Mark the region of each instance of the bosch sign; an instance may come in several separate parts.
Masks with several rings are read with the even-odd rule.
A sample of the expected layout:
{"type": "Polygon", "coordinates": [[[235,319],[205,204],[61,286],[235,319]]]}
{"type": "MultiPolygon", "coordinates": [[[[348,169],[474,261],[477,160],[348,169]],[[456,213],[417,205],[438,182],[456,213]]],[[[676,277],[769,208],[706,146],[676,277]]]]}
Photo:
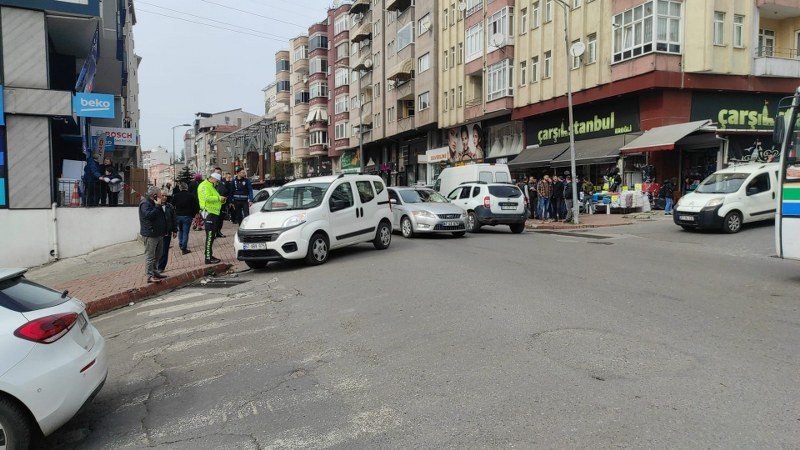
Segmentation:
{"type": "Polygon", "coordinates": [[[99,94],[77,93],[73,99],[73,110],[74,114],[80,117],[111,118],[115,117],[114,105],[115,100],[113,95],[107,94],[99,94]]]}

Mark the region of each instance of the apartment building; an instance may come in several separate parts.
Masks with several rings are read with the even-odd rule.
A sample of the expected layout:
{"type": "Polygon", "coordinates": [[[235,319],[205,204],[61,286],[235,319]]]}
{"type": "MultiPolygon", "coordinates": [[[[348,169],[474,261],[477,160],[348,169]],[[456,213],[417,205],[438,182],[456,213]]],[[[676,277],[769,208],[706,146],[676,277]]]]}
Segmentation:
{"type": "Polygon", "coordinates": [[[797,58],[800,45],[800,3],[794,0],[650,0],[644,1],[570,0],[568,13],[557,0],[517,1],[513,8],[516,61],[507,87],[514,90],[514,119],[523,122],[526,149],[510,163],[516,170],[535,173],[545,170],[560,172],[570,165],[567,102],[567,77],[571,79],[575,117],[576,158],[579,172],[598,180],[608,169],[622,168],[626,184],[640,183],[648,175],[660,180],[673,177],[691,182],[734,160],[748,157],[755,146],[771,147],[770,132],[780,97],[790,94],[800,82],[800,62],[797,58]],[[569,32],[565,39],[565,12],[570,16],[569,32]],[[662,143],[655,146],[653,137],[659,137],[662,143]]]}
{"type": "Polygon", "coordinates": [[[349,101],[350,85],[349,81],[351,44],[350,39],[350,30],[353,20],[350,4],[345,3],[328,10],[329,36],[328,68],[327,83],[323,88],[326,92],[328,124],[327,132],[328,156],[331,160],[331,172],[353,171],[353,163],[358,167],[358,161],[352,158],[352,151],[343,156],[345,150],[349,148],[349,133],[351,129],[350,120],[349,101]]]}
{"type": "Polygon", "coordinates": [[[275,57],[276,65],[276,71],[275,104],[271,106],[266,115],[267,118],[274,118],[278,127],[275,139],[274,150],[276,161],[292,161],[291,128],[291,74],[290,51],[283,50],[276,53],[275,57]]]}
{"type": "Polygon", "coordinates": [[[290,86],[290,123],[291,145],[291,160],[296,168],[295,175],[301,177],[306,175],[307,160],[309,156],[309,137],[305,121],[309,111],[308,98],[309,46],[309,37],[305,34],[290,40],[291,57],[290,86]]]}

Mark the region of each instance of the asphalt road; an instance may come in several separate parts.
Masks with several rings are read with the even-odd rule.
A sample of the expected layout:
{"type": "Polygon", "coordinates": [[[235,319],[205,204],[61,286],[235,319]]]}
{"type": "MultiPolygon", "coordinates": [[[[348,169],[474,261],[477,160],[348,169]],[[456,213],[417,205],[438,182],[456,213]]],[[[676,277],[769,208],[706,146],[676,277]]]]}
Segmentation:
{"type": "Polygon", "coordinates": [[[248,282],[227,289],[187,288],[93,320],[111,345],[109,381],[94,403],[47,441],[50,448],[200,448],[553,447],[792,448],[800,444],[800,263],[774,259],[771,225],[749,227],[737,235],[684,232],[666,220],[661,221],[575,234],[528,233],[514,236],[501,227],[463,238],[395,238],[390,249],[378,252],[368,245],[338,251],[325,266],[310,268],[288,263],[237,277],[248,282]]]}

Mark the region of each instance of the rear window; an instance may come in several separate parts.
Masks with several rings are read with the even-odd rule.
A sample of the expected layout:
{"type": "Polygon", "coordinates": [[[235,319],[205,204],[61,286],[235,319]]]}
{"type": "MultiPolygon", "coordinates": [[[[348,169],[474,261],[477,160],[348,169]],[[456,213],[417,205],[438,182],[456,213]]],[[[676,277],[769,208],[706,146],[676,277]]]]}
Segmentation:
{"type": "Polygon", "coordinates": [[[53,307],[68,301],[69,297],[62,297],[61,293],[32,282],[22,277],[18,277],[0,282],[0,307],[4,307],[13,311],[22,313],[44,309],[53,307]]]}
{"type": "Polygon", "coordinates": [[[495,181],[498,182],[509,182],[511,181],[509,176],[510,175],[504,172],[496,172],[495,175],[495,181]]]}
{"type": "Polygon", "coordinates": [[[497,197],[510,198],[514,198],[522,196],[521,191],[517,187],[509,185],[509,186],[488,186],[489,193],[493,196],[497,197]]]}
{"type": "Polygon", "coordinates": [[[480,172],[479,173],[478,180],[479,182],[490,183],[494,181],[492,176],[492,172],[486,171],[482,171],[480,172]]]}

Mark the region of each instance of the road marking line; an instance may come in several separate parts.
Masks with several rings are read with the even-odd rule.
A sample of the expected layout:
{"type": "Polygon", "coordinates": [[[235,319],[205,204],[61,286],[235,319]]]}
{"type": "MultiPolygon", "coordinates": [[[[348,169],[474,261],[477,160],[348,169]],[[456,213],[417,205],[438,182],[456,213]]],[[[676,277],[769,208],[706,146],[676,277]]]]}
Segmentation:
{"type": "Polygon", "coordinates": [[[163,315],[194,308],[202,307],[217,304],[226,301],[227,297],[217,297],[209,299],[168,307],[159,308],[151,310],[139,312],[137,315],[145,314],[149,316],[163,315]]]}
{"type": "Polygon", "coordinates": [[[192,292],[188,293],[182,294],[170,297],[166,297],[162,300],[163,299],[158,299],[152,304],[158,305],[162,305],[172,303],[179,301],[197,297],[202,296],[208,294],[205,292],[192,292]]]}

